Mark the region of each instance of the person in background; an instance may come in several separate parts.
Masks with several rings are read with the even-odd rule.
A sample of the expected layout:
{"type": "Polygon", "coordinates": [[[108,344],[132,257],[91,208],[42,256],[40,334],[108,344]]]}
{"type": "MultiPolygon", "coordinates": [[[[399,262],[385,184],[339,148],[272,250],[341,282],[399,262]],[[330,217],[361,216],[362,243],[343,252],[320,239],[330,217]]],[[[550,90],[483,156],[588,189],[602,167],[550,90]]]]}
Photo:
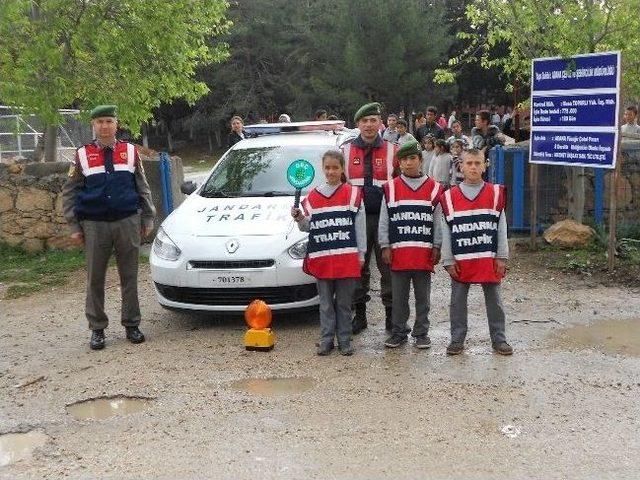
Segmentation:
{"type": "Polygon", "coordinates": [[[314,119],[316,121],[323,121],[327,120],[327,118],[328,114],[326,110],[322,109],[320,109],[315,112],[314,119]]]}
{"type": "Polygon", "coordinates": [[[278,123],[291,123],[291,119],[290,116],[284,113],[280,115],[278,119],[278,123]]]}
{"type": "Polygon", "coordinates": [[[238,115],[234,115],[231,119],[230,123],[231,127],[231,131],[228,136],[227,148],[230,148],[237,143],[246,137],[246,134],[244,130],[244,123],[242,118],[238,115]]]}
{"type": "Polygon", "coordinates": [[[383,140],[394,143],[397,142],[399,136],[396,128],[397,124],[398,118],[396,114],[390,113],[387,118],[387,126],[384,130],[382,136],[383,140]]]}
{"type": "Polygon", "coordinates": [[[400,146],[404,145],[405,143],[410,142],[416,141],[412,134],[407,131],[408,126],[406,120],[402,119],[399,119],[396,124],[396,128],[398,136],[396,142],[400,146]]]}
{"type": "Polygon", "coordinates": [[[505,108],[505,112],[503,115],[501,119],[501,123],[503,127],[506,123],[512,116],[512,111],[511,107],[507,107],[505,108]]]}
{"type": "Polygon", "coordinates": [[[423,149],[422,154],[422,167],[421,171],[428,175],[431,170],[431,164],[436,154],[435,149],[435,140],[433,136],[427,134],[422,140],[422,145],[423,149]]]}
{"type": "Polygon", "coordinates": [[[417,135],[418,130],[426,124],[426,119],[425,115],[421,112],[419,112],[415,115],[414,124],[414,131],[417,135]]]}
{"type": "Polygon", "coordinates": [[[322,156],[322,167],[325,175],[326,183],[313,189],[302,202],[302,209],[292,208],[291,213],[301,231],[310,231],[307,253],[303,265],[304,272],[316,277],[320,304],[320,315],[321,335],[317,351],[317,355],[326,356],[333,350],[336,336],[340,353],[349,357],[354,352],[351,343],[352,328],[351,309],[354,291],[360,277],[366,250],[366,220],[361,192],[359,188],[346,183],[344,158],[341,152],[329,150],[322,156]],[[338,241],[334,239],[336,231],[335,225],[341,225],[340,230],[343,234],[338,241]]]}
{"type": "Polygon", "coordinates": [[[501,117],[497,111],[496,105],[491,107],[491,112],[490,123],[495,126],[498,127],[500,126],[501,118],[501,117]]]}
{"type": "Polygon", "coordinates": [[[446,132],[448,128],[448,122],[446,118],[444,113],[442,113],[438,119],[437,122],[443,131],[444,132],[446,132]]]}
{"type": "Polygon", "coordinates": [[[473,149],[464,152],[461,168],[465,179],[462,183],[445,192],[441,201],[445,221],[442,230],[442,257],[445,268],[451,277],[450,321],[451,327],[451,340],[446,350],[448,355],[456,355],[463,352],[467,331],[468,317],[467,312],[468,294],[471,284],[480,284],[483,290],[491,340],[493,350],[500,355],[512,355],[513,349],[506,340],[505,329],[505,315],[500,296],[500,284],[506,273],[506,264],[509,254],[507,236],[507,224],[505,214],[505,194],[503,186],[484,182],[482,178],[485,167],[484,157],[481,151],[473,149]]]}
{"type": "Polygon", "coordinates": [[[445,189],[449,188],[451,181],[452,156],[449,152],[449,147],[446,141],[442,139],[438,139],[435,143],[435,155],[431,162],[430,167],[429,176],[433,178],[437,182],[442,185],[445,189]]]}
{"type": "Polygon", "coordinates": [[[450,115],[447,123],[447,127],[451,132],[453,123],[457,121],[456,112],[457,111],[453,110],[450,115]]]}
{"type": "Polygon", "coordinates": [[[480,150],[485,148],[485,155],[488,155],[488,151],[492,148],[498,145],[503,145],[504,143],[501,137],[501,132],[497,126],[491,124],[491,113],[486,110],[481,110],[476,113],[475,120],[475,126],[471,132],[472,148],[480,150]]]}
{"type": "Polygon", "coordinates": [[[450,145],[450,152],[452,157],[451,176],[451,186],[460,184],[463,180],[463,175],[461,169],[462,154],[465,148],[465,145],[461,139],[455,139],[450,145]]]}
{"type": "Polygon", "coordinates": [[[432,106],[428,106],[426,112],[426,122],[416,133],[416,137],[419,142],[427,135],[431,135],[437,139],[445,139],[445,133],[443,129],[437,124],[437,109],[432,106]]]}
{"type": "Polygon", "coordinates": [[[623,118],[625,122],[620,128],[622,133],[640,134],[640,126],[637,121],[638,111],[637,107],[634,105],[626,107],[623,118]]]}
{"type": "Polygon", "coordinates": [[[468,136],[464,135],[462,130],[462,126],[459,121],[455,120],[452,124],[451,128],[452,134],[447,140],[447,142],[450,146],[455,140],[459,140],[463,142],[464,148],[468,148],[471,144],[471,141],[468,136]]]}

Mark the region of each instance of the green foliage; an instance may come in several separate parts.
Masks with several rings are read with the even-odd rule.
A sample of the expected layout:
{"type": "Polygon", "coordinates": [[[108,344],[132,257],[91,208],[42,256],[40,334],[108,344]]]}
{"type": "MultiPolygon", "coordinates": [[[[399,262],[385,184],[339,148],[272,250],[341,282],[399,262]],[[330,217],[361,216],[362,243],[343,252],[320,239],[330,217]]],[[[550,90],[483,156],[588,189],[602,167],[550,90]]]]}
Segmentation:
{"type": "MultiPolygon", "coordinates": [[[[622,50],[623,68],[623,86],[629,96],[640,96],[640,64],[636,61],[640,54],[640,37],[629,33],[640,30],[640,15],[630,13],[640,11],[640,0],[563,0],[473,0],[466,6],[467,29],[458,34],[459,38],[467,41],[467,47],[458,57],[451,60],[446,70],[453,74],[457,65],[469,62],[479,62],[484,68],[500,68],[512,82],[517,79],[527,83],[531,73],[531,58],[554,56],[568,57],[575,54],[615,50],[622,50]]],[[[438,80],[450,80],[452,76],[439,73],[438,80]]]]}
{"type": "Polygon", "coordinates": [[[0,5],[0,97],[3,102],[36,113],[50,123],[59,122],[58,109],[72,107],[88,109],[98,103],[118,103],[122,124],[137,133],[140,124],[150,118],[155,107],[176,98],[183,98],[191,104],[208,92],[207,84],[195,80],[196,69],[202,65],[223,61],[228,55],[228,47],[223,42],[212,46],[207,43],[209,39],[225,33],[230,25],[225,18],[227,3],[223,0],[1,0],[0,5]]]}
{"type": "Polygon", "coordinates": [[[402,106],[423,109],[430,101],[452,98],[455,88],[433,85],[433,69],[442,61],[453,38],[443,20],[444,8],[440,2],[425,2],[421,0],[307,0],[296,2],[288,0],[254,0],[234,4],[228,13],[235,26],[221,40],[231,45],[231,56],[227,62],[214,70],[201,69],[201,77],[210,85],[217,87],[197,104],[194,124],[202,128],[227,120],[234,112],[245,116],[251,112],[276,115],[284,112],[292,114],[294,120],[307,120],[317,108],[325,108],[349,120],[357,106],[371,98],[383,102],[389,111],[396,111],[402,106]]]}
{"type": "Polygon", "coordinates": [[[48,287],[65,284],[71,273],[84,266],[84,256],[81,250],[61,251],[51,251],[35,254],[28,253],[21,249],[0,243],[0,283],[7,285],[6,298],[17,298],[48,287]]]}

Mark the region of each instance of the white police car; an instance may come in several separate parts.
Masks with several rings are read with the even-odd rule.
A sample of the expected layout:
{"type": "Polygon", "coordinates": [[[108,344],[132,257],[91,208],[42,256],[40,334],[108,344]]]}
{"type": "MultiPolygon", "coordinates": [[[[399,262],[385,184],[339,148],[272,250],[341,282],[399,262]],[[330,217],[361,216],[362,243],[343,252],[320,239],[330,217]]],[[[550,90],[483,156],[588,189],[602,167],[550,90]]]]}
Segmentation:
{"type": "Polygon", "coordinates": [[[160,305],[174,309],[217,311],[242,311],[253,299],[262,299],[275,310],[298,309],[316,306],[318,302],[315,279],[302,272],[302,262],[306,252],[307,234],[300,231],[290,215],[295,190],[289,184],[286,177],[287,168],[294,160],[305,159],[314,166],[316,173],[314,181],[302,194],[324,181],[320,159],[325,151],[338,148],[351,134],[337,133],[344,124],[340,121],[255,125],[246,127],[247,133],[256,137],[243,139],[225,153],[206,179],[161,225],[154,241],[150,258],[152,276],[160,305]]]}

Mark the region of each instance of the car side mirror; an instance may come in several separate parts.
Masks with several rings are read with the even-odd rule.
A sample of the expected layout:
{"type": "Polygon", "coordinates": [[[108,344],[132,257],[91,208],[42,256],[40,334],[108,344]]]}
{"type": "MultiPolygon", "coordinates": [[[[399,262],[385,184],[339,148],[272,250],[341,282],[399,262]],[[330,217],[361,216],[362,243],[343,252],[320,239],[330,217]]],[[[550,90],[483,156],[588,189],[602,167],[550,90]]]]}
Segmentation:
{"type": "Polygon", "coordinates": [[[197,184],[195,182],[191,181],[186,181],[181,184],[181,185],[180,189],[183,194],[188,195],[192,194],[197,188],[197,184]]]}

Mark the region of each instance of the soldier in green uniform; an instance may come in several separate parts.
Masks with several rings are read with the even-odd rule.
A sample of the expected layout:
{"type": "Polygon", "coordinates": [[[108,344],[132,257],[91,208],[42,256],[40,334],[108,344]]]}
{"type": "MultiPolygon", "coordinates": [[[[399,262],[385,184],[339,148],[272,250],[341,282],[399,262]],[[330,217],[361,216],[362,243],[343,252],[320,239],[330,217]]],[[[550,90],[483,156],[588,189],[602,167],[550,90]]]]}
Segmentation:
{"type": "Polygon", "coordinates": [[[108,325],[108,318],[104,310],[105,278],[109,260],[114,252],[119,273],[122,297],[121,323],[125,327],[127,338],[133,343],[142,343],[146,339],[138,327],[141,319],[137,286],[139,250],[141,240],[153,231],[155,211],[150,190],[136,147],[132,144],[116,140],[117,124],[116,105],[99,105],[91,111],[91,122],[96,140],[79,148],[62,193],[64,215],[72,230],[71,237],[75,244],[84,247],[86,258],[87,280],[85,313],[91,330],[90,348],[95,350],[105,348],[104,330],[108,325]]]}

